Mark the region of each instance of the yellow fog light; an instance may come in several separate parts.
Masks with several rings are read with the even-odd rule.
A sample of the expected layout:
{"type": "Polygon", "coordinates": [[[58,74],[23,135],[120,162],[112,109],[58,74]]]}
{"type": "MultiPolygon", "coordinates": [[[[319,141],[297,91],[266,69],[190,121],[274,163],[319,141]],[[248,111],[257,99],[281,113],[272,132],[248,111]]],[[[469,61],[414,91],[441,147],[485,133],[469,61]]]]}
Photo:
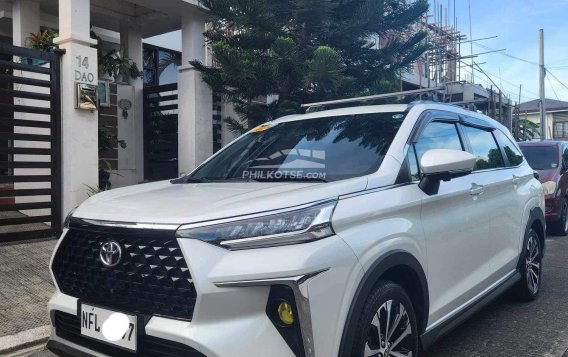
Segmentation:
{"type": "Polygon", "coordinates": [[[292,325],[294,322],[294,316],[291,305],[287,302],[283,301],[279,303],[277,310],[280,321],[285,325],[292,325]]]}

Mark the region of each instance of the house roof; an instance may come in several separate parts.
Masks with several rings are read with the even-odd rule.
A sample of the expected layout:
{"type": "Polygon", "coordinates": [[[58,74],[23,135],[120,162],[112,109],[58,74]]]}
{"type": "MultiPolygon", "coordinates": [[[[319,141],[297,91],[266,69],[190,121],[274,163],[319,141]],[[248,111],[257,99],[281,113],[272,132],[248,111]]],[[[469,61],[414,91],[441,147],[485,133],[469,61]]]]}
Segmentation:
{"type": "MultiPolygon", "coordinates": [[[[546,112],[555,111],[568,110],[568,102],[550,99],[545,99],[546,112]]],[[[531,113],[540,111],[539,105],[540,101],[539,98],[531,101],[525,102],[520,104],[519,107],[521,113],[531,113]]]]}

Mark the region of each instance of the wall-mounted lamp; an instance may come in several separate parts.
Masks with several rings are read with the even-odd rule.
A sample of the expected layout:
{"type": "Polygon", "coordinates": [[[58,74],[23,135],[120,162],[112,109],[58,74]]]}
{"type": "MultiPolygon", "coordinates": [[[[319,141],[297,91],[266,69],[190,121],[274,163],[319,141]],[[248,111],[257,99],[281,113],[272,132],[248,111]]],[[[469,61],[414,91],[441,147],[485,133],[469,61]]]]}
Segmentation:
{"type": "Polygon", "coordinates": [[[122,115],[124,119],[127,119],[128,117],[128,109],[129,111],[132,107],[132,103],[130,100],[126,99],[121,99],[118,101],[118,105],[121,110],[122,108],[122,115]]]}

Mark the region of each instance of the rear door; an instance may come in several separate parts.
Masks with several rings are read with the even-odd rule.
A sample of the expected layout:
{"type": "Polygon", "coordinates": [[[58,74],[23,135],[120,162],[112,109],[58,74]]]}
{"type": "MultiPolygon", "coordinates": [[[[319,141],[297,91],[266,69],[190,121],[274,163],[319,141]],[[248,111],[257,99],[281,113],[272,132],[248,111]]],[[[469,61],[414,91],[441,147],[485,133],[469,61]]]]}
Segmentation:
{"type": "Polygon", "coordinates": [[[471,176],[473,182],[481,188],[483,192],[480,196],[480,203],[482,203],[486,218],[484,223],[488,229],[486,235],[479,238],[479,243],[487,256],[490,278],[490,282],[495,282],[514,269],[518,254],[516,243],[520,230],[519,217],[523,215],[517,211],[518,204],[515,187],[515,170],[508,165],[494,135],[498,130],[488,126],[484,126],[472,118],[469,122],[466,117],[462,127],[469,151],[477,157],[475,168],[471,176]]]}
{"type": "Polygon", "coordinates": [[[511,228],[511,232],[517,234],[512,238],[512,244],[517,253],[512,259],[508,267],[512,270],[515,266],[524,236],[524,224],[528,218],[529,213],[528,209],[534,207],[527,202],[534,198],[533,186],[531,182],[534,178],[534,172],[530,165],[524,164],[524,158],[522,152],[509,136],[497,129],[494,132],[506,162],[510,175],[509,182],[515,196],[516,202],[508,209],[512,212],[516,229],[511,228]]]}

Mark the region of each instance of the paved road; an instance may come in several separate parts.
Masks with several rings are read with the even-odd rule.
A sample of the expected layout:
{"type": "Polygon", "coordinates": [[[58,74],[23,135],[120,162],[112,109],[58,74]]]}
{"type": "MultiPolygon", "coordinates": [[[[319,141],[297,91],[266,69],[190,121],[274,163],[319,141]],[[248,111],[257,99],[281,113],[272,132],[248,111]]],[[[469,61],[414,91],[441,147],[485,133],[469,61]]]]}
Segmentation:
{"type": "MultiPolygon", "coordinates": [[[[483,356],[502,357],[534,356],[553,357],[568,357],[568,237],[549,237],[547,241],[547,249],[544,264],[544,276],[541,295],[537,301],[530,303],[519,303],[507,296],[501,297],[448,335],[437,342],[423,357],[479,357],[483,356]]],[[[35,357],[53,357],[47,350],[31,354],[35,357]]]]}

